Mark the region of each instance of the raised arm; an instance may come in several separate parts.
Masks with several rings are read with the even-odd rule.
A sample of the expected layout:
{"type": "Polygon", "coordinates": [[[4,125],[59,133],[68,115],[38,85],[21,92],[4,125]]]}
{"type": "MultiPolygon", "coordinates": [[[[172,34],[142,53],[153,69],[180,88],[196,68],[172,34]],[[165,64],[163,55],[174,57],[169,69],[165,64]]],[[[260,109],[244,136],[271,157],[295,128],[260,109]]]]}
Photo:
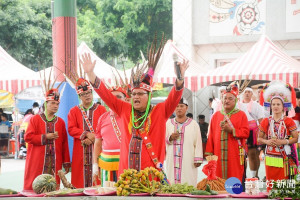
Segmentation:
{"type": "Polygon", "coordinates": [[[129,106],[130,108],[130,104],[121,100],[117,98],[113,95],[111,93],[106,87],[104,83],[98,78],[94,72],[94,68],[96,63],[96,61],[92,62],[90,54],[84,54],[82,57],[79,62],[82,67],[87,74],[90,81],[94,88],[96,92],[110,109],[111,109],[117,114],[120,116],[124,108],[124,106],[129,106]]]}
{"type": "Polygon", "coordinates": [[[96,65],[96,60],[92,62],[91,55],[86,53],[82,56],[81,60],[79,57],[79,63],[80,67],[82,67],[87,75],[91,83],[94,84],[96,79],[96,74],[94,73],[95,63],[96,65]]]}

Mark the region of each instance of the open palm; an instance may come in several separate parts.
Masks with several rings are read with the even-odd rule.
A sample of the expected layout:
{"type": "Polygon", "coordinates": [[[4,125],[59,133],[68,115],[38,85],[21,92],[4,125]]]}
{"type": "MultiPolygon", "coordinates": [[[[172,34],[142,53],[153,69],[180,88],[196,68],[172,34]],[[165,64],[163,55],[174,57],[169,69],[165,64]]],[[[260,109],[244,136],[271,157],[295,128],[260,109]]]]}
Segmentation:
{"type": "Polygon", "coordinates": [[[94,61],[92,61],[91,56],[88,52],[88,54],[86,53],[85,52],[79,60],[79,63],[82,67],[85,72],[85,73],[89,73],[93,72],[96,62],[96,60],[94,61]]]}

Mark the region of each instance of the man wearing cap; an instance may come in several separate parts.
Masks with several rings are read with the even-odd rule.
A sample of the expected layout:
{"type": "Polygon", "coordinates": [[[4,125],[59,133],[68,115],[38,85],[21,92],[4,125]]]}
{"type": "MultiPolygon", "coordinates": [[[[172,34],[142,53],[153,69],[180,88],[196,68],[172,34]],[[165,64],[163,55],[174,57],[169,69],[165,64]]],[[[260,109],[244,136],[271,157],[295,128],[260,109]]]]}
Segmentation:
{"type": "Polygon", "coordinates": [[[247,111],[245,113],[247,117],[250,131],[249,138],[247,139],[249,164],[251,177],[258,177],[258,171],[260,164],[260,160],[259,158],[261,147],[257,142],[258,134],[258,126],[264,117],[264,111],[263,107],[258,104],[257,102],[252,100],[253,92],[252,88],[247,87],[244,91],[243,94],[242,104],[246,105],[247,111]]]}
{"type": "Polygon", "coordinates": [[[107,105],[111,109],[122,118],[126,131],[122,134],[119,170],[119,174],[122,173],[124,169],[133,168],[131,169],[141,170],[147,167],[155,167],[161,169],[165,158],[165,138],[166,122],[173,112],[181,98],[183,91],[183,86],[184,74],[188,66],[188,62],[179,63],[180,77],[176,79],[175,85],[169,94],[165,102],[160,103],[155,106],[151,106],[150,102],[152,94],[153,77],[155,68],[159,58],[159,54],[154,50],[150,50],[148,56],[148,61],[147,65],[136,68],[136,73],[131,76],[132,103],[131,104],[118,99],[112,95],[110,91],[106,88],[104,83],[94,74],[95,61],[92,62],[90,55],[85,54],[80,61],[92,84],[95,90],[107,105]],[[147,69],[147,72],[141,71],[147,69]]]}
{"type": "Polygon", "coordinates": [[[75,86],[76,91],[82,103],[78,106],[74,106],[69,112],[68,117],[68,131],[70,135],[74,138],[73,155],[72,160],[72,167],[71,182],[74,187],[78,188],[91,187],[93,183],[92,176],[93,157],[92,156],[93,150],[93,146],[95,139],[95,132],[97,125],[98,120],[101,115],[107,111],[104,106],[94,103],[93,104],[93,100],[92,87],[88,81],[82,78],[79,78],[76,83],[75,86]]]}
{"type": "Polygon", "coordinates": [[[203,156],[201,135],[199,126],[196,121],[192,119],[187,117],[186,114],[188,107],[188,103],[186,99],[182,98],[177,106],[175,110],[176,117],[167,121],[166,128],[166,171],[167,177],[171,184],[183,183],[187,183],[195,187],[197,186],[198,168],[201,164],[203,160],[203,156]]]}
{"type": "MultiPolygon", "coordinates": [[[[101,187],[110,185],[105,183],[109,181],[117,182],[118,176],[117,177],[119,167],[120,151],[121,133],[125,132],[123,124],[122,119],[111,110],[110,110],[105,113],[99,118],[97,127],[96,132],[96,138],[94,146],[94,153],[93,158],[94,162],[93,167],[93,171],[94,181],[98,176],[101,181],[101,187]]],[[[125,101],[128,96],[126,90],[120,86],[110,87],[109,89],[114,96],[119,99],[125,101]]]]}
{"type": "Polygon", "coordinates": [[[231,177],[237,177],[243,184],[245,176],[245,154],[246,140],[249,136],[249,130],[247,117],[245,113],[236,108],[237,97],[239,90],[237,83],[234,82],[227,87],[222,99],[223,105],[222,110],[215,113],[212,117],[209,129],[205,155],[217,155],[218,157],[216,175],[224,179],[227,179],[231,177]]]}
{"type": "Polygon", "coordinates": [[[35,115],[31,118],[27,129],[25,135],[25,140],[28,144],[28,148],[25,166],[24,183],[24,190],[32,190],[32,184],[34,180],[38,175],[45,174],[50,174],[54,176],[58,185],[57,188],[59,188],[60,179],[57,173],[63,166],[67,173],[71,166],[70,161],[68,144],[68,140],[64,121],[59,117],[55,115],[59,107],[59,94],[57,89],[50,89],[46,94],[45,110],[42,114],[35,115]]]}

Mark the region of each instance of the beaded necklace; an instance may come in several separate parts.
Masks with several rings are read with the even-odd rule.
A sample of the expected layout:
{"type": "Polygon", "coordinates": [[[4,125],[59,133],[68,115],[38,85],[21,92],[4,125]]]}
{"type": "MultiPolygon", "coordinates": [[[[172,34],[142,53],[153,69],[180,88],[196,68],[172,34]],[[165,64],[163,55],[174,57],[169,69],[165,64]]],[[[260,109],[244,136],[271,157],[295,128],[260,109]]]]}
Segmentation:
{"type": "Polygon", "coordinates": [[[151,93],[149,93],[147,106],[146,111],[144,115],[137,119],[135,118],[134,113],[133,103],[133,99],[131,99],[132,107],[132,112],[131,110],[132,118],[132,124],[135,129],[139,129],[144,123],[147,118],[150,108],[151,97],[151,93]],[[137,126],[134,124],[140,120],[142,119],[142,121],[140,125],[138,126],[137,126]]]}

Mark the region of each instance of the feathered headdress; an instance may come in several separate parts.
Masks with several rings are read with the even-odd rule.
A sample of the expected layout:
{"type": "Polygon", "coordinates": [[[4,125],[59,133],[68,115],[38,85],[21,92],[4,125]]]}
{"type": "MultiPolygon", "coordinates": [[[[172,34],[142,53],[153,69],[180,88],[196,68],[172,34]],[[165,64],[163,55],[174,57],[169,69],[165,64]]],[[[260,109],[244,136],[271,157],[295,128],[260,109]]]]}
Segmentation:
{"type": "Polygon", "coordinates": [[[238,96],[239,92],[239,83],[236,81],[233,82],[226,87],[226,89],[225,93],[229,93],[233,94],[236,98],[238,96]]]}
{"type": "Polygon", "coordinates": [[[240,86],[239,89],[239,94],[241,94],[246,90],[252,89],[247,86],[250,84],[251,80],[250,81],[247,77],[247,79],[243,80],[245,81],[239,80],[238,85],[240,86]]]}
{"type": "Polygon", "coordinates": [[[62,82],[55,88],[53,88],[57,78],[57,76],[53,82],[51,82],[50,78],[51,80],[52,67],[51,67],[48,79],[47,81],[46,76],[45,68],[44,71],[43,77],[44,76],[42,79],[42,75],[40,71],[40,77],[42,81],[43,84],[42,85],[43,91],[47,102],[48,101],[60,101],[60,95],[58,90],[61,85],[64,82],[62,82]]]}
{"type": "Polygon", "coordinates": [[[150,92],[152,91],[153,81],[154,72],[161,55],[164,48],[165,42],[164,34],[163,33],[158,49],[157,48],[157,36],[155,35],[154,39],[150,47],[148,48],[147,53],[147,57],[148,61],[144,61],[143,64],[138,64],[132,69],[131,76],[131,86],[132,90],[138,88],[140,88],[150,92]],[[148,71],[145,73],[146,69],[148,71]],[[135,68],[135,73],[134,71],[135,68]]]}
{"type": "Polygon", "coordinates": [[[270,111],[271,101],[276,98],[280,99],[283,103],[285,113],[286,112],[292,109],[293,105],[295,108],[296,104],[296,97],[294,89],[289,83],[285,83],[281,81],[273,81],[269,83],[268,83],[263,89],[260,94],[260,104],[264,106],[266,110],[270,111]]]}
{"type": "Polygon", "coordinates": [[[122,93],[128,98],[130,97],[130,87],[127,76],[125,72],[125,69],[123,65],[124,79],[122,77],[117,69],[113,70],[112,68],[112,72],[114,76],[115,80],[115,86],[111,86],[106,85],[108,89],[112,92],[113,91],[118,91],[122,93]],[[114,72],[115,70],[116,72],[116,73],[114,72]],[[116,74],[117,72],[117,76],[116,74]]]}
{"type": "Polygon", "coordinates": [[[76,92],[79,95],[84,92],[90,90],[94,89],[93,88],[88,80],[86,80],[85,74],[80,63],[79,64],[79,75],[76,70],[74,71],[68,68],[65,69],[67,69],[66,74],[64,74],[66,77],[68,82],[71,82],[72,85],[74,85],[76,92]]]}

